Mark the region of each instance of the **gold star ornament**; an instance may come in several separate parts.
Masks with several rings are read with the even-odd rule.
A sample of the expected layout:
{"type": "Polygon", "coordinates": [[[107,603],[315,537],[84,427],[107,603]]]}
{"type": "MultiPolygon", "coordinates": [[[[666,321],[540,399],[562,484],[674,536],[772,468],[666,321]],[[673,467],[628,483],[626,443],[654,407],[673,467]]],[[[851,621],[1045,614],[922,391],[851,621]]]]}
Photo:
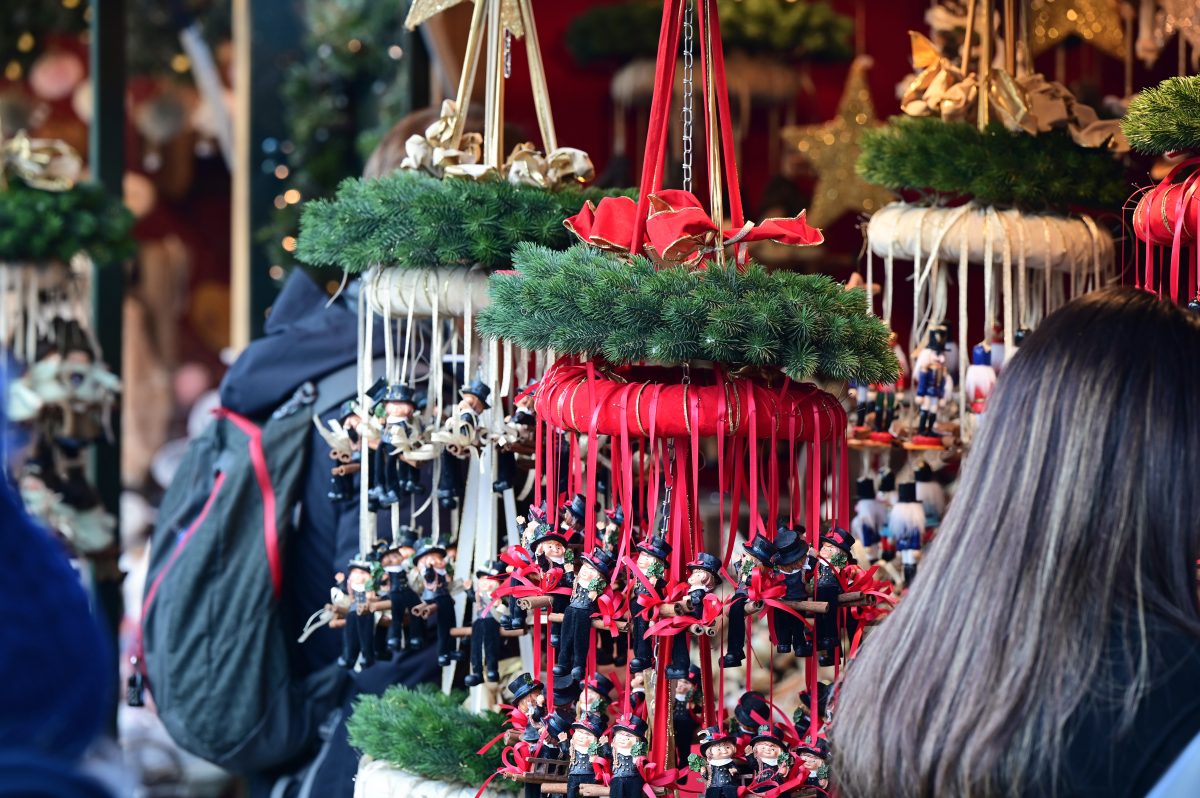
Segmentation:
{"type": "Polygon", "coordinates": [[[1118,4],[1115,0],[1030,0],[1031,35],[1030,46],[1035,56],[1057,45],[1074,36],[1086,41],[1099,50],[1115,58],[1121,59],[1125,58],[1124,24],[1120,16],[1118,4]]]}
{"type": "Polygon", "coordinates": [[[860,56],[853,62],[835,117],[824,124],[785,127],[782,133],[787,151],[786,171],[794,174],[802,164],[809,164],[817,177],[806,220],[815,227],[825,227],[849,212],[870,214],[893,199],[894,195],[886,189],[868,183],[856,174],[855,165],[859,157],[861,133],[867,128],[878,126],[866,78],[871,62],[869,58],[860,56]]]}

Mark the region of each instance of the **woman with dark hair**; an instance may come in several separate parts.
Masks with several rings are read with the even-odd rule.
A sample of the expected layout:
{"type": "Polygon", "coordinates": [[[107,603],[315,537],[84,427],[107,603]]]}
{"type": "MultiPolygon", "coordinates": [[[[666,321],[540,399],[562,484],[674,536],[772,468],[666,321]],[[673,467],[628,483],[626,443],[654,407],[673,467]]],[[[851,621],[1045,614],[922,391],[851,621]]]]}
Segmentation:
{"type": "Polygon", "coordinates": [[[1113,287],[1080,298],[1047,317],[1006,367],[962,474],[959,490],[913,588],[886,622],[868,639],[847,672],[830,736],[837,793],[841,798],[932,796],[1141,796],[1150,791],[1200,732],[1200,621],[1196,566],[1200,550],[1200,493],[1191,482],[1200,472],[1200,319],[1146,292],[1113,287]]]}

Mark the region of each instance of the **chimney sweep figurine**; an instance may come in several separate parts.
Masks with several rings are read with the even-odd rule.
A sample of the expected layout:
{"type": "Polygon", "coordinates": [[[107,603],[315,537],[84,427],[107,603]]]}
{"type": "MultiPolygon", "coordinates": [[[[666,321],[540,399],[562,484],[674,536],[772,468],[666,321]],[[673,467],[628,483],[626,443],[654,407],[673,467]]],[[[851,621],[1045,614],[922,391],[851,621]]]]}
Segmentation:
{"type": "Polygon", "coordinates": [[[443,425],[444,437],[448,449],[454,456],[462,458],[468,456],[470,447],[478,446],[480,442],[481,413],[490,408],[488,401],[491,390],[482,380],[477,378],[469,385],[460,389],[461,400],[452,414],[443,425]]]}
{"type": "MultiPolygon", "coordinates": [[[[531,757],[554,760],[563,760],[567,758],[562,748],[560,737],[568,732],[574,720],[573,716],[568,717],[552,711],[545,720],[542,730],[539,734],[539,742],[531,747],[531,757]]],[[[538,798],[542,793],[542,785],[534,781],[526,783],[524,789],[524,798],[538,798]]]]}
{"type": "Polygon", "coordinates": [[[532,381],[516,401],[513,413],[504,419],[505,430],[500,442],[500,446],[497,456],[497,479],[493,485],[494,492],[499,493],[516,488],[518,479],[516,451],[520,448],[532,444],[536,419],[534,410],[537,381],[532,381]]]}
{"type": "MultiPolygon", "coordinates": [[[[511,594],[506,598],[508,611],[501,621],[501,629],[523,630],[526,622],[526,611],[520,608],[518,596],[511,594]]],[[[518,546],[510,549],[512,561],[527,566],[532,565],[532,561],[527,550],[518,546]]],[[[508,564],[505,569],[508,574],[505,584],[510,589],[514,589],[519,586],[517,567],[508,564]]]]}
{"type": "Polygon", "coordinates": [[[343,409],[343,414],[338,420],[330,419],[326,425],[321,423],[320,419],[314,416],[313,421],[319,433],[330,447],[329,457],[335,462],[331,469],[330,486],[327,496],[330,500],[336,502],[348,501],[357,498],[354,475],[360,470],[361,454],[358,427],[361,420],[353,402],[347,402],[343,409]]]}
{"type": "Polygon", "coordinates": [[[597,783],[593,763],[600,756],[600,738],[604,736],[605,724],[603,716],[596,713],[587,713],[571,725],[569,738],[565,732],[559,736],[563,749],[569,760],[567,782],[567,798],[578,798],[580,785],[597,783]]]}
{"type": "Polygon", "coordinates": [[[464,678],[464,684],[468,687],[476,686],[486,681],[494,683],[499,680],[499,652],[501,620],[504,615],[499,601],[493,604],[492,595],[499,587],[503,562],[494,562],[475,571],[474,604],[471,638],[471,673],[464,678]],[[486,660],[486,675],[483,669],[486,660]]]}
{"type": "Polygon", "coordinates": [[[521,735],[521,741],[530,745],[530,750],[538,743],[547,713],[545,705],[544,684],[533,677],[526,671],[513,679],[508,686],[509,692],[513,695],[512,704],[524,717],[526,723],[521,735]]]}
{"type": "Polygon", "coordinates": [[[590,678],[582,682],[582,688],[579,697],[580,714],[585,714],[591,712],[606,714],[608,708],[612,702],[615,685],[612,680],[597,670],[590,678]]]}
{"type": "Polygon", "coordinates": [[[842,569],[850,562],[854,538],[849,532],[838,526],[821,535],[815,592],[816,600],[830,603],[826,612],[816,616],[816,646],[819,652],[819,664],[824,667],[833,665],[840,643],[840,610],[838,600],[843,591],[840,576],[842,569]]]}
{"type": "Polygon", "coordinates": [[[652,539],[637,546],[636,568],[645,581],[634,576],[630,604],[630,628],[635,658],[629,663],[630,671],[637,673],[653,667],[654,661],[652,641],[646,633],[651,623],[645,616],[650,599],[660,600],[667,583],[663,576],[673,549],[664,537],[657,535],[652,539]]]}
{"type": "Polygon", "coordinates": [[[583,494],[576,494],[570,502],[563,505],[560,514],[560,525],[568,544],[582,543],[583,530],[587,512],[586,499],[583,494]]]}
{"type": "Polygon", "coordinates": [[[600,547],[596,547],[592,554],[581,557],[582,563],[576,576],[569,604],[565,609],[556,661],[553,671],[556,676],[569,673],[578,680],[583,679],[591,635],[591,616],[596,612],[598,599],[610,582],[616,563],[612,555],[600,547]]]}
{"type": "Polygon", "coordinates": [[[752,739],[757,733],[760,725],[768,723],[771,717],[771,708],[763,695],[756,691],[747,691],[740,696],[734,710],[734,718],[737,725],[736,741],[738,750],[744,750],[752,744],[752,739]]]}
{"type": "MultiPolygon", "coordinates": [[[[687,564],[688,601],[689,605],[688,614],[697,619],[702,618],[704,601],[720,584],[721,561],[709,552],[700,552],[696,559],[687,564]]],[[[674,636],[671,662],[665,671],[668,679],[677,679],[686,677],[690,664],[690,659],[686,631],[681,630],[674,636]]]]}
{"type": "Polygon", "coordinates": [[[917,498],[916,484],[911,481],[898,485],[898,499],[889,516],[889,534],[893,539],[902,561],[905,587],[911,585],[916,573],[921,551],[926,518],[924,506],[917,498]]]}
{"type": "MultiPolygon", "coordinates": [[[[812,701],[810,691],[806,689],[799,693],[797,701],[797,707],[793,714],[793,723],[798,733],[803,735],[812,725],[812,701]]],[[[833,686],[829,682],[819,681],[817,685],[817,731],[822,730],[832,719],[832,715],[829,709],[830,701],[834,692],[833,686]]]]}
{"type": "Polygon", "coordinates": [[[791,763],[791,757],[788,751],[781,728],[776,725],[762,724],[751,742],[750,760],[754,768],[754,775],[750,791],[756,794],[770,794],[785,782],[791,763]]]}
{"type": "Polygon", "coordinates": [[[745,612],[745,605],[748,599],[749,590],[754,574],[758,573],[763,577],[770,576],[770,566],[777,552],[775,544],[763,535],[756,535],[752,541],[744,544],[743,555],[735,565],[736,588],[728,607],[728,635],[726,643],[726,653],[722,659],[722,667],[728,668],[740,666],[745,657],[746,627],[749,620],[745,612]]]}
{"type": "Polygon", "coordinates": [[[689,768],[702,776],[706,784],[704,798],[738,798],[738,789],[741,775],[735,762],[736,753],[736,741],[732,736],[722,731],[719,727],[713,726],[702,730],[700,734],[700,755],[689,754],[689,768]]]}
{"type": "Polygon", "coordinates": [[[409,611],[421,601],[410,583],[410,568],[412,556],[415,552],[415,541],[409,528],[402,526],[396,532],[397,540],[386,548],[381,558],[381,564],[387,576],[388,597],[391,604],[391,625],[389,629],[387,646],[394,651],[401,649],[406,617],[408,622],[407,635],[407,648],[412,651],[421,648],[424,642],[425,620],[409,616],[409,611]]]}
{"type": "Polygon", "coordinates": [[[556,677],[553,680],[553,694],[554,712],[567,719],[567,726],[577,717],[577,704],[581,703],[581,698],[583,691],[583,684],[569,675],[556,677]]]}
{"type": "Polygon", "coordinates": [[[348,575],[346,579],[346,592],[351,600],[346,617],[346,624],[343,631],[343,654],[338,660],[338,666],[349,669],[354,668],[361,655],[363,667],[369,667],[375,663],[374,640],[374,615],[369,611],[368,603],[376,597],[369,587],[372,574],[372,565],[369,561],[359,558],[350,561],[348,565],[348,575]]]}
{"type": "Polygon", "coordinates": [[[420,446],[421,426],[415,414],[416,406],[412,389],[406,385],[392,384],[383,398],[384,419],[383,424],[383,440],[392,449],[384,452],[384,465],[380,473],[384,481],[385,501],[392,498],[417,493],[419,477],[416,467],[404,459],[405,454],[420,446]]]}
{"type": "Polygon", "coordinates": [[[851,531],[859,540],[870,564],[876,563],[880,558],[881,531],[887,524],[887,511],[885,505],[876,498],[875,484],[871,478],[863,478],[856,482],[856,493],[855,516],[851,522],[851,531]]]}
{"type": "Polygon", "coordinates": [[[945,353],[948,332],[944,325],[933,325],[928,332],[926,345],[917,355],[914,365],[916,381],[916,394],[919,411],[918,427],[912,438],[914,444],[933,447],[941,446],[942,442],[935,429],[939,407],[945,395],[948,378],[945,353]]]}
{"type": "Polygon", "coordinates": [[[643,760],[647,748],[646,739],[647,722],[636,716],[629,716],[618,720],[614,725],[611,746],[611,765],[610,798],[641,798],[643,792],[644,782],[639,766],[643,760]]]}
{"type": "MultiPolygon", "coordinates": [[[[785,591],[783,601],[795,602],[809,599],[806,573],[812,568],[808,556],[809,548],[805,539],[805,531],[803,527],[792,529],[781,527],[778,531],[775,543],[777,550],[774,560],[775,569],[783,576],[785,591]]],[[[790,613],[773,609],[772,613],[777,640],[777,652],[782,653],[794,652],[797,658],[811,655],[813,648],[807,625],[804,620],[790,613]]]]}
{"type": "Polygon", "coordinates": [[[804,742],[797,746],[796,752],[802,766],[808,771],[809,775],[805,782],[805,787],[814,787],[824,791],[829,786],[828,749],[825,738],[818,738],[815,743],[806,738],[804,742]]]}
{"type": "MultiPolygon", "coordinates": [[[[567,549],[567,542],[563,534],[547,523],[544,510],[530,506],[529,514],[530,522],[526,528],[526,534],[531,534],[530,547],[533,551],[540,575],[539,582],[545,590],[550,586],[571,588],[576,578],[570,560],[573,556],[567,549]]],[[[565,613],[569,599],[568,595],[557,593],[551,595],[553,613],[565,613]]],[[[551,645],[558,647],[561,630],[561,623],[551,624],[551,645]]]]}
{"type": "Polygon", "coordinates": [[[695,698],[701,679],[700,668],[693,663],[689,668],[687,676],[674,681],[674,696],[672,717],[676,758],[676,767],[682,771],[688,768],[690,754],[700,724],[696,713],[695,698]]]}
{"type": "Polygon", "coordinates": [[[414,556],[415,566],[423,587],[420,597],[423,603],[432,603],[436,605],[436,622],[438,642],[438,665],[447,666],[455,658],[454,644],[451,633],[454,623],[454,606],[449,587],[450,579],[447,574],[446,557],[446,549],[436,544],[431,539],[424,539],[420,544],[414,556]]]}

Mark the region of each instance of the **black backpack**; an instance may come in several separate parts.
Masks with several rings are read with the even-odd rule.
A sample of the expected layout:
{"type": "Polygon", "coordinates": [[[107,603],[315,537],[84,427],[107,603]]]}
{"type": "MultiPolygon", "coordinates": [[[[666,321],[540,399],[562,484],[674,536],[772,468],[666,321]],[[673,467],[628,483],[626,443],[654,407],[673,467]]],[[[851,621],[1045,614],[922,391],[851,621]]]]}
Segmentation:
{"type": "Polygon", "coordinates": [[[333,664],[303,680],[291,676],[288,649],[278,607],[283,577],[283,550],[302,495],[316,390],[307,383],[261,425],[224,408],[203,434],[192,441],[162,503],[153,536],[142,615],[139,666],[154,699],[158,715],[179,746],[235,773],[269,770],[298,756],[316,737],[318,725],[336,704],[342,676],[333,664]]]}

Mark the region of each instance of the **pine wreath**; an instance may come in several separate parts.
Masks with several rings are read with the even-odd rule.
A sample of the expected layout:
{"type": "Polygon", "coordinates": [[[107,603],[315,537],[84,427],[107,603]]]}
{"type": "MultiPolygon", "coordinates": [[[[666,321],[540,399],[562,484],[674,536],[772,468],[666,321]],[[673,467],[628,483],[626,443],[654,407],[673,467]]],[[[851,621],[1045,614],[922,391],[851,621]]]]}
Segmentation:
{"type": "Polygon", "coordinates": [[[6,188],[0,191],[0,262],[19,263],[35,263],[51,261],[67,262],[78,253],[86,253],[98,265],[117,263],[134,255],[135,245],[131,232],[134,218],[121,202],[96,184],[80,183],[65,191],[49,191],[30,187],[18,178],[10,177],[6,188]]]}
{"type": "Polygon", "coordinates": [[[358,274],[374,266],[403,268],[482,265],[488,268],[508,268],[511,254],[519,242],[528,241],[559,249],[569,244],[569,234],[561,223],[587,201],[623,192],[591,189],[566,189],[554,192],[497,181],[437,179],[415,171],[400,171],[376,180],[351,178],[342,183],[333,199],[308,202],[304,208],[296,253],[298,260],[311,266],[334,267],[358,274]]]}
{"type": "Polygon", "coordinates": [[[1171,77],[1155,87],[1144,89],[1133,98],[1122,122],[1122,128],[1133,149],[1140,152],[1157,155],[1176,150],[1193,152],[1200,149],[1200,76],[1171,77]]]}
{"type": "Polygon", "coordinates": [[[726,364],[777,367],[797,382],[819,379],[883,382],[894,380],[899,366],[889,344],[889,331],[879,318],[867,314],[862,290],[850,290],[826,276],[767,270],[754,263],[740,273],[733,264],[697,269],[674,265],[658,269],[645,257],[622,259],[583,244],[560,252],[525,242],[513,254],[516,271],[493,274],[490,281],[491,305],[482,313],[478,324],[486,336],[507,339],[526,349],[600,357],[613,364],[650,361],[672,364],[704,359],[726,364]]]}
{"type": "Polygon", "coordinates": [[[982,204],[1032,211],[1063,210],[1073,207],[1119,207],[1129,194],[1123,166],[1105,150],[1079,147],[1065,131],[1054,131],[1036,136],[1010,131],[996,122],[981,131],[969,124],[924,117],[893,117],[886,126],[863,132],[857,170],[864,179],[896,191],[915,191],[933,194],[933,198],[970,198],[982,204]]]}

